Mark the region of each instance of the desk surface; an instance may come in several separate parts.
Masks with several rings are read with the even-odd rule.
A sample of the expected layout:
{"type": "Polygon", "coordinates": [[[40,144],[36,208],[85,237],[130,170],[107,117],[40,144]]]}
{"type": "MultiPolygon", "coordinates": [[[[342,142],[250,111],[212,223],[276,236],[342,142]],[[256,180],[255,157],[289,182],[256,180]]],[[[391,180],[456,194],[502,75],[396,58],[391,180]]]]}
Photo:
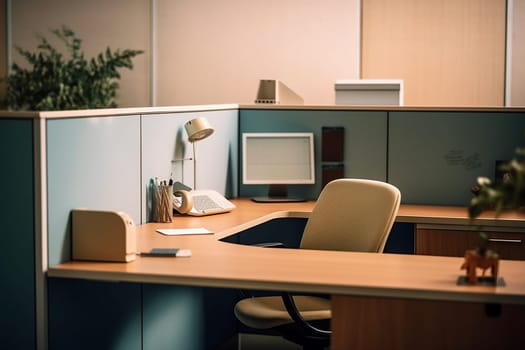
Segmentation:
{"type": "MultiPolygon", "coordinates": [[[[193,255],[189,258],[157,258],[137,256],[135,261],[127,263],[112,263],[72,261],[50,267],[47,272],[49,277],[71,278],[218,287],[316,292],[345,295],[360,295],[422,299],[525,304],[525,261],[500,261],[500,274],[507,284],[503,287],[456,286],[457,277],[465,273],[460,268],[463,258],[409,255],[278,249],[268,249],[222,242],[222,238],[275,218],[290,217],[307,217],[313,206],[314,202],[258,204],[245,199],[235,199],[236,209],[230,213],[203,217],[175,217],[172,224],[149,223],[137,227],[137,250],[146,251],[153,247],[175,247],[191,249],[193,255]],[[164,236],[154,231],[159,228],[188,228],[204,227],[214,232],[213,235],[164,236]]],[[[435,224],[468,224],[466,208],[402,205],[396,221],[435,224]]],[[[525,227],[525,214],[505,213],[496,221],[490,213],[483,216],[478,222],[486,225],[512,227],[520,229],[525,227]]]]}

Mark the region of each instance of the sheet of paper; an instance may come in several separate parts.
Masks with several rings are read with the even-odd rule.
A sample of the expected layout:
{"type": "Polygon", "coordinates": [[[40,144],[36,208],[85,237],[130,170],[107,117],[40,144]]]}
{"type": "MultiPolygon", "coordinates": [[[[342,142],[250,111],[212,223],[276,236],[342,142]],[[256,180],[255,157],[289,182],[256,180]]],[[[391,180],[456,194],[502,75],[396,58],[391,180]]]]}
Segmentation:
{"type": "Polygon", "coordinates": [[[214,233],[210,231],[205,228],[186,228],[182,229],[157,229],[156,231],[164,235],[186,235],[205,234],[212,234],[214,233]]]}

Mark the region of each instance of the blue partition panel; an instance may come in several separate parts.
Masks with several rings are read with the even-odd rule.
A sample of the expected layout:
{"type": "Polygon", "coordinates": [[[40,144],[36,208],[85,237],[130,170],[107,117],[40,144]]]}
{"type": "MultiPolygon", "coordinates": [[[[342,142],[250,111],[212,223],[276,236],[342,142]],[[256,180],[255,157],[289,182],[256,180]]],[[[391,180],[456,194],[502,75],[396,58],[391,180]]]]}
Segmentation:
{"type": "Polygon", "coordinates": [[[132,283],[105,282],[70,279],[50,278],[48,282],[49,298],[49,325],[48,348],[55,350],[85,349],[142,350],[142,328],[141,285],[132,283]]]}
{"type": "Polygon", "coordinates": [[[171,285],[143,284],[143,350],[167,350],[178,349],[193,350],[216,349],[230,349],[222,345],[228,344],[236,332],[236,321],[233,311],[237,296],[236,290],[215,288],[206,288],[171,285]]]}
{"type": "MultiPolygon", "coordinates": [[[[345,111],[307,110],[241,109],[240,114],[240,133],[247,132],[314,132],[315,140],[316,179],[316,185],[293,185],[288,187],[291,195],[314,199],[319,195],[322,186],[321,161],[321,137],[322,127],[344,127],[345,131],[344,157],[345,177],[365,178],[385,181],[387,164],[387,113],[382,111],[345,111]]],[[[266,195],[267,186],[259,185],[242,185],[242,173],[239,178],[240,182],[240,196],[257,196],[266,195]]],[[[239,157],[242,161],[242,153],[239,157]]]]}
{"type": "Polygon", "coordinates": [[[33,135],[33,119],[0,119],[0,159],[2,170],[0,174],[0,220],[2,227],[0,231],[0,245],[2,249],[0,256],[0,278],[1,282],[0,295],[1,308],[0,315],[0,347],[6,349],[34,349],[36,345],[35,329],[35,238],[34,206],[33,135]]]}
{"type": "Polygon", "coordinates": [[[468,205],[472,196],[470,189],[475,184],[478,176],[495,177],[495,164],[497,160],[509,160],[515,156],[515,148],[525,144],[525,113],[480,112],[414,112],[389,112],[389,158],[388,181],[400,188],[402,195],[402,202],[407,204],[468,205]]]}
{"type": "Polygon", "coordinates": [[[143,222],[151,221],[149,217],[151,213],[149,201],[151,194],[147,191],[150,180],[156,178],[166,180],[172,177],[174,181],[179,181],[194,189],[193,168],[193,148],[184,129],[184,124],[188,121],[198,117],[205,117],[214,129],[214,133],[207,138],[196,142],[197,180],[197,189],[213,189],[228,197],[237,197],[238,151],[238,110],[229,110],[164,114],[158,115],[142,115],[142,186],[143,204],[142,211],[143,222]]]}
{"type": "Polygon", "coordinates": [[[54,265],[71,259],[70,211],[75,208],[84,208],[100,210],[113,210],[125,212],[137,223],[141,223],[140,138],[140,116],[124,116],[122,117],[102,117],[48,120],[46,125],[47,129],[47,164],[48,186],[48,234],[49,264],[54,265]]]}
{"type": "Polygon", "coordinates": [[[220,345],[229,343],[236,333],[236,321],[233,310],[237,297],[237,291],[232,289],[204,288],[187,286],[91,281],[71,279],[50,278],[49,283],[49,349],[78,349],[145,350],[182,349],[186,350],[225,349],[220,345]]]}

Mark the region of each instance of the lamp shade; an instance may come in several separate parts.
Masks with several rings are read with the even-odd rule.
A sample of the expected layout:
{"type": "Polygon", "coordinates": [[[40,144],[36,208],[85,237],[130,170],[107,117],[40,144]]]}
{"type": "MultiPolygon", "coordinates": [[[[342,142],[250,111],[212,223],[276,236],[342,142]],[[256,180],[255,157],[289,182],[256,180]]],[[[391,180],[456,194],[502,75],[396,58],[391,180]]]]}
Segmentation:
{"type": "Polygon", "coordinates": [[[211,135],[214,131],[207,119],[202,117],[199,117],[186,122],[184,126],[188,136],[190,142],[193,142],[201,140],[211,135]]]}

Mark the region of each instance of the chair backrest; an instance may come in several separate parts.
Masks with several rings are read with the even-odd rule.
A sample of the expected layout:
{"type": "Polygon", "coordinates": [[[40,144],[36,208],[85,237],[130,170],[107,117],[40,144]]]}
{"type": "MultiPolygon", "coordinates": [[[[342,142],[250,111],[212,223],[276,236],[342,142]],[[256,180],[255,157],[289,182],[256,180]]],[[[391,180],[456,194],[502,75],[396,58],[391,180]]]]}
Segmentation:
{"type": "Polygon", "coordinates": [[[299,248],[311,249],[357,251],[368,252],[382,252],[396,217],[399,208],[401,196],[400,191],[394,186],[387,183],[373,180],[357,179],[345,179],[335,180],[327,184],[322,191],[307,222],[299,248]]]}

